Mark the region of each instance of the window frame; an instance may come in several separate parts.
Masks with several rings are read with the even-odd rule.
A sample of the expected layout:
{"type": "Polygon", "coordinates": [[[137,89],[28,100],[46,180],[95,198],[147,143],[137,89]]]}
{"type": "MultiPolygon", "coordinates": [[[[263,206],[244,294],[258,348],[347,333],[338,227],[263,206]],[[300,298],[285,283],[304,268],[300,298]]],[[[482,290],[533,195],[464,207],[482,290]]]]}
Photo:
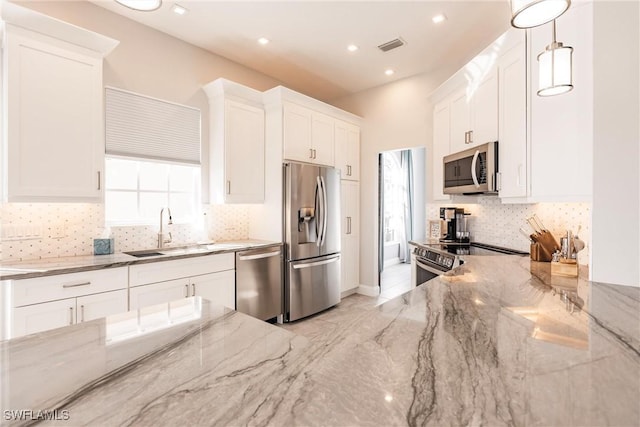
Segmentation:
{"type": "Polygon", "coordinates": [[[140,226],[157,225],[159,219],[154,219],[150,217],[146,218],[141,217],[141,193],[159,194],[163,194],[167,196],[167,206],[171,208],[171,198],[172,194],[192,195],[193,210],[190,216],[173,216],[172,220],[174,224],[191,224],[196,225],[199,218],[199,211],[202,205],[202,166],[198,164],[189,163],[177,161],[163,160],[139,157],[110,154],[105,154],[105,181],[104,198],[103,202],[104,206],[104,218],[106,227],[119,226],[140,226]],[[194,179],[196,187],[193,192],[187,191],[171,191],[171,168],[167,174],[166,190],[143,190],[139,187],[141,182],[140,175],[140,169],[141,163],[145,163],[173,165],[197,169],[197,178],[194,179]],[[108,175],[107,168],[108,159],[132,161],[137,163],[136,180],[136,189],[122,188],[109,188],[107,180],[108,175]],[[113,219],[108,218],[107,195],[109,191],[121,193],[136,193],[137,217],[131,220],[113,219]]]}

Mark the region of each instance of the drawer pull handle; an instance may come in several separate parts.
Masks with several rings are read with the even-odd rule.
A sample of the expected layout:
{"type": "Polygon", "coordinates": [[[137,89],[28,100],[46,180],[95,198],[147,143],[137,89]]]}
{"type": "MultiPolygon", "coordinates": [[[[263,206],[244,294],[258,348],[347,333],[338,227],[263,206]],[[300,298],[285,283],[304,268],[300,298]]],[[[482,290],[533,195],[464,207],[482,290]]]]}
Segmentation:
{"type": "Polygon", "coordinates": [[[80,312],[81,316],[81,320],[79,321],[83,322],[85,321],[84,316],[84,305],[80,305],[82,306],[79,308],[81,308],[80,312]]]}
{"type": "Polygon", "coordinates": [[[73,307],[70,307],[70,316],[69,325],[73,325],[74,321],[73,307]]]}
{"type": "Polygon", "coordinates": [[[89,281],[85,282],[73,283],[66,284],[63,284],[62,288],[69,288],[83,286],[91,285],[91,282],[89,281]]]}
{"type": "Polygon", "coordinates": [[[258,254],[250,255],[238,255],[238,260],[243,261],[249,260],[253,260],[265,258],[276,256],[279,256],[282,252],[278,250],[279,251],[267,252],[258,254]]]}
{"type": "Polygon", "coordinates": [[[185,286],[185,298],[188,298],[189,296],[189,286],[187,283],[185,286]]]}
{"type": "Polygon", "coordinates": [[[196,292],[196,287],[195,283],[192,283],[192,296],[195,296],[196,292]]]}

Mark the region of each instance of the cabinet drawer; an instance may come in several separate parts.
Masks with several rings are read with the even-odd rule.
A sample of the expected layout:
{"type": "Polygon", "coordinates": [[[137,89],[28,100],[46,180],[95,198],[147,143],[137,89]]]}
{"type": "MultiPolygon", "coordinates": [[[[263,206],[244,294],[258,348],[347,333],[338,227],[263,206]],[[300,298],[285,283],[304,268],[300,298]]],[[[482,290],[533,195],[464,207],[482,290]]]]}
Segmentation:
{"type": "Polygon", "coordinates": [[[138,286],[153,283],[167,281],[176,279],[228,270],[233,270],[235,267],[235,253],[226,253],[213,255],[152,263],[130,266],[129,277],[129,286],[138,286]]]}
{"type": "Polygon", "coordinates": [[[31,334],[74,324],[76,316],[76,302],[75,298],[33,305],[14,309],[13,314],[13,318],[12,337],[16,337],[31,334]]]}
{"type": "Polygon", "coordinates": [[[130,301],[130,310],[137,310],[144,307],[166,303],[188,297],[190,293],[189,278],[184,278],[140,286],[130,289],[129,295],[130,301]]]}
{"type": "Polygon", "coordinates": [[[17,307],[44,302],[69,298],[127,288],[128,279],[128,269],[124,267],[103,270],[74,273],[13,281],[13,306],[17,307]]]}

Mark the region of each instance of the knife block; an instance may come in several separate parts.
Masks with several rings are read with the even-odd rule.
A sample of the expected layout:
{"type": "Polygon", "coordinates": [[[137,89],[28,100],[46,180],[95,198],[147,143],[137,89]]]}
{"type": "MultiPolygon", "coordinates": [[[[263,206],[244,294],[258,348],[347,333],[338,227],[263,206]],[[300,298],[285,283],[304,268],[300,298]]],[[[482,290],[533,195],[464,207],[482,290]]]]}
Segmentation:
{"type": "Polygon", "coordinates": [[[552,256],[544,246],[537,242],[530,245],[530,254],[531,260],[536,261],[545,262],[549,262],[552,260],[552,256]]]}

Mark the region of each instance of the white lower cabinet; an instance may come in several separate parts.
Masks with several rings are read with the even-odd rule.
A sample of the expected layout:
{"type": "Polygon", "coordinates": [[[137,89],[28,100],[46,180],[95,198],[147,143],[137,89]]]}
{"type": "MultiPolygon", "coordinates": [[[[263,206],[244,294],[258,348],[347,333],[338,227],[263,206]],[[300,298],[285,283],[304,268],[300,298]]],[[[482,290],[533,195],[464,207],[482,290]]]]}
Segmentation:
{"type": "Polygon", "coordinates": [[[226,253],[190,258],[135,265],[131,266],[129,280],[130,309],[134,310],[147,306],[165,303],[171,301],[194,296],[200,296],[214,303],[235,309],[235,253],[226,253]]]}
{"type": "Polygon", "coordinates": [[[196,276],[190,278],[191,295],[201,297],[215,303],[220,304],[232,309],[236,309],[235,274],[235,270],[231,270],[220,272],[196,276]]]}
{"type": "Polygon", "coordinates": [[[13,321],[11,337],[16,337],[92,320],[110,315],[127,311],[127,289],[114,291],[74,298],[60,300],[14,308],[13,313],[13,321]]]}
{"type": "Polygon", "coordinates": [[[15,308],[13,311],[13,321],[11,337],[16,337],[70,325],[75,323],[75,311],[76,302],[75,298],[50,302],[15,308]]]}
{"type": "Polygon", "coordinates": [[[148,306],[160,304],[190,296],[189,285],[189,278],[180,279],[144,285],[131,288],[129,292],[130,302],[130,310],[136,310],[148,306]]]}
{"type": "Polygon", "coordinates": [[[128,269],[124,267],[101,270],[55,275],[43,277],[10,281],[11,297],[5,303],[8,308],[2,320],[7,322],[12,326],[5,329],[5,334],[10,338],[44,331],[127,311],[128,307],[128,296],[127,285],[128,269]]]}
{"type": "Polygon", "coordinates": [[[235,270],[228,270],[226,271],[218,272],[162,282],[133,287],[130,290],[130,309],[134,310],[153,305],[161,304],[176,300],[193,296],[199,296],[210,301],[215,304],[219,304],[235,310],[235,270]]]}
{"type": "Polygon", "coordinates": [[[128,293],[126,289],[122,290],[84,296],[76,298],[76,311],[77,323],[98,319],[114,314],[126,312],[128,308],[128,293]]]}

